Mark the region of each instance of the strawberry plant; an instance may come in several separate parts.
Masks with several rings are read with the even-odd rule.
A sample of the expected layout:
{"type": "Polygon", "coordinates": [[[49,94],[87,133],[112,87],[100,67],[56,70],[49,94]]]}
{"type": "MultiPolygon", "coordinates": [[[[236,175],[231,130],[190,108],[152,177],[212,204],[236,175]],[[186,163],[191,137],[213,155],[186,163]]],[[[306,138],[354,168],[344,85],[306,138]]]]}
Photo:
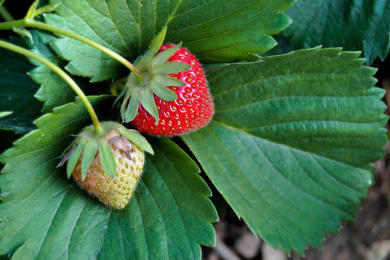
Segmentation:
{"type": "Polygon", "coordinates": [[[201,245],[212,246],[216,243],[213,224],[219,220],[209,185],[213,185],[235,212],[255,234],[275,248],[279,247],[289,254],[293,249],[303,255],[308,244],[321,248],[325,233],[339,234],[342,220],[353,221],[372,181],[373,163],[383,157],[387,138],[384,126],[389,118],[383,113],[386,107],[382,101],[384,90],[375,87],[374,69],[367,66],[376,58],[383,58],[388,54],[390,25],[389,0],[355,2],[344,0],[332,7],[330,1],[258,0],[213,0],[137,1],[37,0],[29,6],[25,18],[13,20],[3,7],[1,12],[5,22],[0,23],[0,31],[12,31],[20,36],[0,39],[0,107],[1,161],[4,165],[0,175],[1,200],[0,207],[0,255],[8,255],[15,259],[202,259],[201,245]],[[271,50],[277,44],[272,36],[281,32],[276,39],[288,38],[288,49],[308,48],[280,55],[262,57],[261,53],[271,50]],[[212,182],[208,185],[199,172],[204,172],[212,182]],[[334,17],[324,23],[322,17],[334,17]]]}

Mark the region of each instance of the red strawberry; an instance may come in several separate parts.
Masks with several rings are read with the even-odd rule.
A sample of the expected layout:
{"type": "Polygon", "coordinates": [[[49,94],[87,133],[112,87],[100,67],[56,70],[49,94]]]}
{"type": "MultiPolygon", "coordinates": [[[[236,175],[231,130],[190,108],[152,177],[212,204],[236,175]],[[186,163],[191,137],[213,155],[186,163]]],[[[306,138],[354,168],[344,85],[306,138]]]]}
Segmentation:
{"type": "MultiPolygon", "coordinates": [[[[200,63],[189,51],[184,48],[180,47],[173,56],[168,59],[168,62],[173,61],[177,61],[185,63],[191,66],[191,70],[168,75],[179,79],[187,85],[180,87],[170,86],[166,87],[177,93],[178,98],[173,101],[165,101],[154,94],[154,98],[159,112],[159,124],[155,124],[156,120],[150,113],[149,114],[140,103],[138,109],[138,114],[131,123],[140,131],[156,135],[172,135],[183,134],[200,128],[208,124],[214,113],[214,107],[205,76],[205,74],[200,63]]],[[[176,46],[172,44],[162,45],[159,52],[176,46]]]]}
{"type": "Polygon", "coordinates": [[[121,114],[124,122],[130,122],[141,131],[151,134],[173,136],[171,135],[183,134],[200,128],[206,125],[211,119],[214,113],[214,107],[202,67],[198,60],[187,50],[177,45],[170,44],[161,46],[165,36],[166,30],[165,26],[161,33],[154,39],[149,50],[141,57],[137,61],[135,65],[140,75],[131,73],[127,79],[126,86],[116,100],[124,96],[124,100],[121,109],[121,114]]]}

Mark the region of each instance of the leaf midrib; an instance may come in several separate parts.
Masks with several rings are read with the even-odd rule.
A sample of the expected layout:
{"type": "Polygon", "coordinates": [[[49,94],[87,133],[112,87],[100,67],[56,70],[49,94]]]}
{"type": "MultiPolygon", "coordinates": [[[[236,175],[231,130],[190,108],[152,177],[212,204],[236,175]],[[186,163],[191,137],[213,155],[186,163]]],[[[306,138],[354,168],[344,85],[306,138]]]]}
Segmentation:
{"type": "MultiPolygon", "coordinates": [[[[252,183],[245,173],[245,172],[241,170],[237,162],[233,159],[234,163],[235,163],[240,171],[245,177],[247,181],[257,192],[264,200],[264,201],[268,203],[269,207],[272,211],[274,216],[279,215],[274,212],[277,211],[282,215],[298,226],[303,230],[307,230],[296,222],[287,216],[286,214],[275,207],[273,205],[268,199],[268,198],[263,195],[252,183]]],[[[233,181],[230,180],[230,174],[225,174],[225,175],[231,184],[233,184],[229,186],[235,188],[236,192],[242,196],[252,207],[257,212],[263,215],[262,212],[257,209],[245,196],[245,195],[238,191],[235,186],[233,181]]],[[[283,225],[287,231],[289,228],[284,225],[283,221],[278,221],[281,219],[277,219],[273,224],[280,223],[277,225],[280,232],[278,235],[284,237],[283,232],[280,231],[280,225],[283,225]]],[[[293,204],[290,200],[281,194],[276,188],[272,186],[274,191],[284,198],[292,205],[297,209],[301,209],[297,205],[293,204]]],[[[253,232],[255,234],[261,236],[261,231],[257,225],[255,225],[255,229],[251,224],[249,227],[253,232]]],[[[224,144],[221,139],[216,136],[214,132],[210,129],[208,129],[215,138],[222,144],[229,155],[231,155],[224,144]]],[[[240,217],[240,213],[236,211],[239,209],[239,208],[234,209],[239,218],[240,217]]],[[[209,149],[215,160],[218,164],[218,161],[213,154],[210,149],[209,149]]],[[[241,214],[241,217],[246,221],[246,214],[245,216],[241,214]]],[[[267,178],[264,179],[270,184],[271,184],[267,178]]],[[[306,212],[315,218],[315,216],[310,214],[309,212],[305,211],[306,212]]],[[[240,204],[240,208],[244,205],[246,204],[240,204]]],[[[223,166],[219,168],[223,170],[223,166]]],[[[201,135],[200,137],[205,141],[201,135]]],[[[280,173],[277,169],[276,171],[280,173]]]]}
{"type": "MultiPolygon", "coordinates": [[[[213,119],[213,121],[212,122],[220,125],[229,129],[240,132],[244,134],[246,134],[255,138],[258,138],[269,141],[269,142],[283,146],[288,148],[291,149],[303,152],[311,155],[311,156],[315,155],[335,162],[347,165],[351,167],[364,170],[364,168],[358,167],[354,165],[349,164],[341,161],[338,161],[333,158],[326,157],[322,155],[313,153],[308,151],[303,150],[295,147],[292,147],[282,143],[276,142],[274,140],[268,139],[260,136],[254,135],[256,134],[249,133],[242,129],[232,126],[220,121],[213,119]]],[[[358,191],[359,193],[361,192],[359,191],[358,191]]]]}
{"type": "MultiPolygon", "coordinates": [[[[200,26],[225,18],[225,16],[232,15],[235,13],[240,11],[248,7],[253,4],[259,0],[253,0],[253,1],[246,5],[241,7],[236,10],[232,12],[219,17],[199,24],[175,30],[172,30],[167,33],[168,34],[176,32],[181,30],[185,30],[190,28],[200,26]]],[[[235,27],[234,30],[241,28],[254,20],[259,19],[259,17],[263,14],[274,8],[270,8],[272,9],[267,10],[260,14],[255,18],[247,23],[240,25],[240,27],[235,27]]],[[[199,7],[204,6],[204,5],[202,5],[195,8],[185,12],[184,13],[174,17],[172,19],[179,16],[184,14],[199,7]]],[[[206,4],[207,6],[208,4],[213,2],[217,0],[214,0],[206,4]]],[[[168,27],[169,22],[167,22],[166,24],[168,27]]],[[[233,31],[233,30],[226,32],[229,33],[233,31]]],[[[268,4],[266,3],[263,5],[265,6],[268,4]]],[[[221,34],[218,35],[220,35],[227,34],[225,33],[221,34]]],[[[277,7],[281,5],[283,4],[279,4],[277,7]]],[[[208,38],[204,38],[202,39],[206,39],[208,38]]],[[[185,42],[188,43],[190,42],[185,42]]]]}
{"type": "MultiPolygon", "coordinates": [[[[238,85],[237,87],[229,89],[225,91],[213,96],[215,98],[214,99],[223,95],[228,94],[228,93],[239,89],[248,85],[250,85],[263,82],[264,81],[269,81],[274,79],[278,79],[287,77],[291,77],[302,76],[302,75],[306,76],[310,76],[317,75],[321,76],[325,75],[334,76],[348,75],[350,74],[342,73],[332,73],[326,72],[322,73],[300,72],[296,72],[298,73],[294,73],[283,75],[273,76],[269,77],[265,77],[238,85]]],[[[229,73],[233,68],[232,69],[226,72],[225,74],[229,73]]],[[[249,75],[248,77],[253,76],[248,73],[249,75]]],[[[212,81],[210,81],[210,86],[212,83],[212,81]]],[[[260,60],[264,62],[264,59],[260,60]]],[[[273,71],[275,70],[270,70],[273,71]]],[[[215,80],[214,78],[213,81],[215,80]]]]}
{"type": "MultiPolygon", "coordinates": [[[[299,190],[313,199],[320,202],[328,205],[332,207],[345,213],[347,213],[342,209],[338,208],[333,205],[332,205],[325,201],[321,200],[318,198],[313,196],[305,191],[294,185],[291,181],[284,177],[284,175],[277,169],[269,158],[262,150],[257,144],[255,141],[254,143],[262,153],[274,170],[280,174],[289,184],[290,185],[299,190]]],[[[287,197],[286,196],[281,194],[278,189],[276,189],[269,180],[265,177],[264,177],[267,181],[269,184],[269,186],[274,187],[274,189],[279,195],[283,197],[293,205],[297,208],[304,212],[305,212],[309,215],[313,216],[313,219],[317,217],[304,209],[302,209],[287,197]]],[[[262,172],[258,166],[252,158],[251,158],[258,170],[258,172],[262,172]]],[[[244,147],[248,154],[252,154],[248,150],[244,144],[241,146],[244,147]]],[[[315,184],[316,182],[310,177],[312,176],[307,175],[307,177],[313,181],[315,184]]],[[[329,176],[335,180],[335,181],[340,182],[340,181],[336,179],[331,175],[329,176]]],[[[345,199],[340,197],[336,195],[340,200],[346,201],[345,199]]],[[[238,141],[239,139],[242,144],[242,141],[235,133],[234,133],[236,136],[238,141]]],[[[325,190],[327,190],[326,188],[320,185],[319,186],[325,190]]],[[[297,149],[291,148],[292,152],[294,150],[299,150],[297,149]]],[[[344,183],[341,183],[344,185],[348,187],[350,187],[344,183]]],[[[300,165],[299,161],[297,159],[296,162],[300,165]]],[[[302,169],[302,166],[301,168],[306,174],[306,171],[302,169]]],[[[250,178],[247,178],[249,182],[250,182],[250,178]]],[[[259,190],[257,192],[261,193],[259,190]]],[[[293,155],[295,159],[296,159],[294,155],[293,155]]],[[[244,172],[243,172],[245,176],[246,176],[244,172]]]]}

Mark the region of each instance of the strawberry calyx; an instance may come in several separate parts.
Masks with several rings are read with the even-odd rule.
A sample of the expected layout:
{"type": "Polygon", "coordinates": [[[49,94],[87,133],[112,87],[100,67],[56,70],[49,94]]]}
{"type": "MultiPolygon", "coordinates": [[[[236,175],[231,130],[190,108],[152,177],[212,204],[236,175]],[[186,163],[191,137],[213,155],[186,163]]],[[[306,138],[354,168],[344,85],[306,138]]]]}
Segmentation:
{"type": "Polygon", "coordinates": [[[175,74],[189,70],[191,66],[182,62],[166,62],[181,46],[181,44],[177,45],[158,54],[159,50],[163,43],[167,29],[165,26],[152,43],[148,51],[135,62],[135,67],[139,70],[142,75],[141,79],[132,73],[128,76],[126,85],[125,87],[117,98],[117,101],[124,96],[124,100],[121,109],[121,114],[123,122],[130,122],[136,117],[139,103],[155,118],[157,124],[159,120],[159,113],[154,99],[154,95],[166,101],[175,101],[178,97],[176,93],[167,87],[172,86],[183,87],[185,83],[168,75],[175,74]]]}
{"type": "Polygon", "coordinates": [[[114,146],[119,149],[131,160],[129,141],[145,151],[154,154],[153,150],[147,141],[138,131],[131,129],[127,129],[120,124],[113,122],[106,121],[101,123],[104,130],[97,135],[93,125],[84,128],[72,144],[67,149],[61,161],[57,167],[60,167],[68,161],[67,166],[67,175],[69,179],[77,163],[81,160],[82,170],[82,180],[85,180],[87,171],[95,157],[99,154],[100,155],[101,165],[108,177],[115,178],[117,169],[115,159],[110,145],[114,146]]]}

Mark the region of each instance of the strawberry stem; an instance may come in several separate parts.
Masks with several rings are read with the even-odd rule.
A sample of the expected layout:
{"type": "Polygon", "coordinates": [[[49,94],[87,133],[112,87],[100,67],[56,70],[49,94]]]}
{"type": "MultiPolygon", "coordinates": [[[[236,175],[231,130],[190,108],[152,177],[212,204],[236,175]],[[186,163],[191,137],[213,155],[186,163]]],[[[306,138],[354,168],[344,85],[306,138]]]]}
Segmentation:
{"type": "Polygon", "coordinates": [[[80,98],[84,104],[92,119],[95,129],[95,134],[97,135],[103,132],[103,129],[91,104],[83,92],[75,82],[60,68],[45,58],[38,55],[30,51],[15,45],[0,40],[0,48],[4,48],[15,52],[34,59],[40,62],[51,69],[58,75],[66,82],[67,82],[80,98]]]}
{"type": "Polygon", "coordinates": [[[15,20],[11,14],[5,7],[0,5],[0,16],[7,22],[11,22],[15,20]]]}
{"type": "Polygon", "coordinates": [[[13,30],[14,28],[29,27],[40,29],[52,32],[52,33],[57,34],[64,35],[89,45],[97,49],[113,58],[128,68],[134,73],[139,82],[143,82],[143,76],[134,65],[124,58],[118,54],[103,46],[89,39],[72,32],[50,25],[30,19],[20,19],[22,20],[11,21],[3,23],[0,23],[0,30],[13,30]]]}

